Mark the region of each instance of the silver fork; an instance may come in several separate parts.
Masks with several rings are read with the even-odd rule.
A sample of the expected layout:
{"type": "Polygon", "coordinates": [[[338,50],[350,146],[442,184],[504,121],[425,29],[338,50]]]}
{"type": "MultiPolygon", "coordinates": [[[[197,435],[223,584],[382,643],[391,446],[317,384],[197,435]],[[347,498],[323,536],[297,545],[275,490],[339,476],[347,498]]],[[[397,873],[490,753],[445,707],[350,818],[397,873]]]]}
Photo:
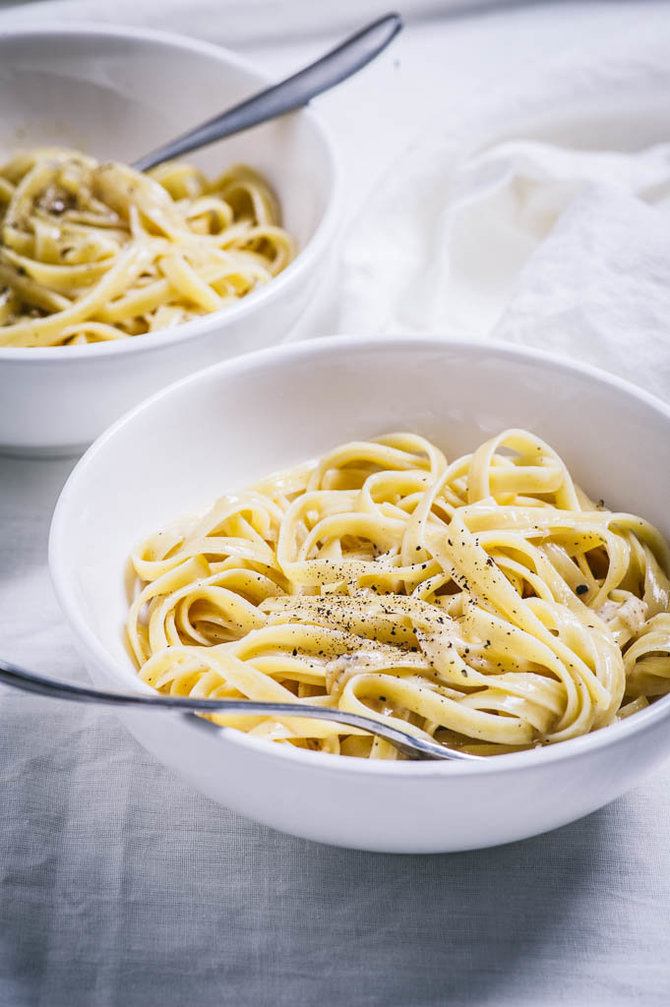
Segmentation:
{"type": "Polygon", "coordinates": [[[392,13],[368,25],[315,62],[277,84],[266,89],[223,113],[165,144],[135,161],[133,167],[139,171],[145,171],[159,164],[304,106],[314,97],[338,84],[362,68],[382,51],[402,28],[402,19],[398,14],[392,13]]]}
{"type": "Polygon", "coordinates": [[[356,728],[385,739],[409,760],[480,760],[484,757],[463,752],[417,737],[390,724],[374,718],[319,706],[288,703],[257,702],[248,700],[204,699],[176,696],[128,694],[103,691],[43,677],[4,660],[0,659],[0,681],[16,689],[45,696],[78,702],[169,711],[189,711],[195,713],[225,713],[251,715],[274,715],[326,720],[356,728]]]}

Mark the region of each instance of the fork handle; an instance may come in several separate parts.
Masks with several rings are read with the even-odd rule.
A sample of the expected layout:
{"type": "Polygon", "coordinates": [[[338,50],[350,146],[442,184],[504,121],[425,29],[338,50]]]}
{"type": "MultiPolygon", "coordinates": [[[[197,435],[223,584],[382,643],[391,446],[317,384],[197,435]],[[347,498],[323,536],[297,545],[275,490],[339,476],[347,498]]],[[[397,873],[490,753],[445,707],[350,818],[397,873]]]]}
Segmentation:
{"type": "Polygon", "coordinates": [[[362,68],[384,49],[402,27],[402,20],[398,14],[390,14],[365,27],[318,60],[292,76],[250,98],[142,157],[132,165],[137,171],[145,171],[159,164],[304,106],[310,99],[341,82],[362,68]]]}
{"type": "Polygon", "coordinates": [[[0,681],[19,690],[44,696],[78,702],[117,706],[132,706],[145,708],[160,708],[166,711],[188,711],[194,713],[230,713],[249,715],[270,715],[325,720],[349,726],[385,738],[409,759],[447,759],[478,760],[480,757],[450,749],[411,734],[374,718],[326,707],[297,703],[280,703],[230,699],[201,699],[184,696],[147,695],[114,693],[43,677],[0,658],[0,681]]]}

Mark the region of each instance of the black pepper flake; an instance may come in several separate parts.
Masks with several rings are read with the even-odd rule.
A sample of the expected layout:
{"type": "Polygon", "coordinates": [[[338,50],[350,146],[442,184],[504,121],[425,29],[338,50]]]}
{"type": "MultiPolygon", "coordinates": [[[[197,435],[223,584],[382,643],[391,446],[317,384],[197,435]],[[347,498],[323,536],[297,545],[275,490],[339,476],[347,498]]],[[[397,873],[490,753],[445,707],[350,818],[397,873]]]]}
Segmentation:
{"type": "Polygon", "coordinates": [[[297,648],[294,648],[292,652],[292,654],[294,657],[297,656],[297,648]]]}
{"type": "Polygon", "coordinates": [[[576,592],[578,595],[582,595],[588,592],[588,585],[584,584],[579,584],[576,588],[576,592]]]}

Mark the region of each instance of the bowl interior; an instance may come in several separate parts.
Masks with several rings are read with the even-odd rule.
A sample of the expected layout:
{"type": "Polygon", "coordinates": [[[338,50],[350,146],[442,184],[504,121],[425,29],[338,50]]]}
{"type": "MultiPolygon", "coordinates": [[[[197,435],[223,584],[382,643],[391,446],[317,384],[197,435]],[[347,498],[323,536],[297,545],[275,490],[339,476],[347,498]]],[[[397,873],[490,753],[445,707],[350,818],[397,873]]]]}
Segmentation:
{"type": "MultiPolygon", "coordinates": [[[[267,78],[224,49],[184,38],[130,29],[49,29],[0,33],[0,86],[4,108],[0,125],[0,162],[18,148],[55,145],[72,146],[100,158],[131,161],[169,139],[197,125],[267,85],[267,78]]],[[[284,223],[302,249],[313,235],[326,210],[333,182],[328,143],[310,112],[300,112],[231,138],[184,158],[217,175],[234,162],[247,162],[266,175],[280,196],[284,223]]]]}
{"type": "Polygon", "coordinates": [[[433,439],[453,458],[476,447],[485,438],[510,426],[528,427],[560,451],[574,477],[594,499],[602,497],[611,509],[628,510],[650,519],[670,538],[670,469],[664,463],[670,431],[670,409],[614,378],[571,366],[530,351],[425,340],[374,340],[336,339],[288,347],[230,361],[172,386],[130,414],[99,440],[77,466],[61,496],[52,527],[50,563],[60,601],[81,640],[110,684],[126,688],[140,687],[122,639],[127,610],[126,565],[129,551],[138,540],[179,516],[207,509],[217,497],[294,463],[318,455],[341,442],[407,428],[433,439]]]}

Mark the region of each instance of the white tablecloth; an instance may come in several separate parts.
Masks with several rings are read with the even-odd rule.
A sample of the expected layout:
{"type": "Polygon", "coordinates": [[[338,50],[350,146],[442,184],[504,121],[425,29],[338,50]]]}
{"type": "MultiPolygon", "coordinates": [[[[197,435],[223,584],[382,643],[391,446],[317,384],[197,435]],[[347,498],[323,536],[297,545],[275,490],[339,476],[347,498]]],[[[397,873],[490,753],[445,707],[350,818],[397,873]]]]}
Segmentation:
{"type": "MultiPolygon", "coordinates": [[[[0,1007],[97,1007],[162,1004],[301,1005],[483,1005],[531,1007],[538,1005],[665,1005],[670,1004],[670,766],[656,773],[634,792],[586,819],[546,836],[494,850],[444,856],[394,857],[337,850],[286,837],[241,819],[193,792],[145,754],[110,714],[1,691],[0,703],[0,1007]]],[[[341,149],[352,220],[374,183],[405,146],[420,117],[451,114],[512,77],[576,43],[600,51],[647,17],[670,40],[670,5],[620,2],[528,6],[412,26],[380,62],[318,103],[341,149]]],[[[0,458],[0,654],[55,676],[86,680],[51,590],[46,564],[47,531],[55,499],[74,461],[34,461],[0,458]]],[[[245,50],[279,74],[318,53],[332,36],[277,45],[245,45],[245,50]]],[[[334,317],[327,297],[304,324],[314,330],[334,317]]]]}

